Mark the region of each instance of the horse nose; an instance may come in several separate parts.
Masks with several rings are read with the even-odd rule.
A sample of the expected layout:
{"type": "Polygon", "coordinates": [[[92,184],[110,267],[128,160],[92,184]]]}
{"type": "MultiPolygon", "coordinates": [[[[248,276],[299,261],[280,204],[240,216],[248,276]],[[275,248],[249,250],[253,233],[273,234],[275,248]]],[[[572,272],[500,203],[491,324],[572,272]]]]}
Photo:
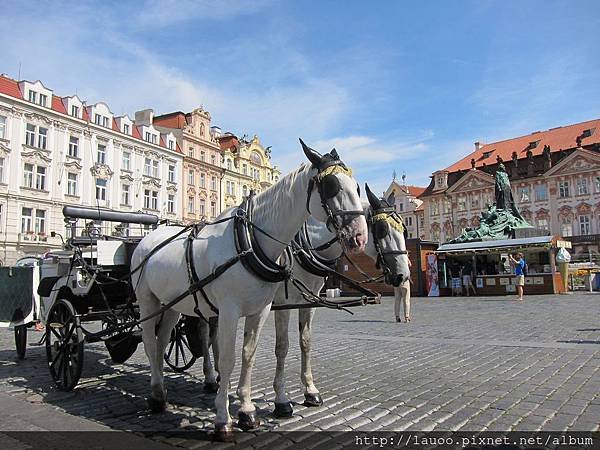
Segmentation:
{"type": "Polygon", "coordinates": [[[365,247],[367,242],[367,237],[361,233],[358,233],[355,237],[355,242],[356,246],[360,248],[362,250],[364,250],[365,247]]]}

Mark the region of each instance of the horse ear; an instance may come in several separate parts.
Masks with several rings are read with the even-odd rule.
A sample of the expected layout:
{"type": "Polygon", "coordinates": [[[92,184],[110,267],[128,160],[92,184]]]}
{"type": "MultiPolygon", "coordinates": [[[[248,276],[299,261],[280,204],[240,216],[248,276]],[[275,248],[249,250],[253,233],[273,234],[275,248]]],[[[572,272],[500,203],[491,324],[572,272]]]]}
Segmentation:
{"type": "Polygon", "coordinates": [[[322,161],[322,155],[316,151],[306,145],[302,139],[299,139],[300,142],[305,155],[308,159],[314,166],[318,168],[320,165],[322,161]]]}
{"type": "Polygon", "coordinates": [[[373,210],[377,210],[382,208],[381,202],[377,196],[371,191],[367,183],[365,183],[365,188],[367,195],[367,196],[369,203],[373,209],[373,210]]]}
{"type": "Polygon", "coordinates": [[[333,148],[330,153],[330,154],[335,160],[339,160],[340,159],[336,149],[334,148],[333,148]]]}

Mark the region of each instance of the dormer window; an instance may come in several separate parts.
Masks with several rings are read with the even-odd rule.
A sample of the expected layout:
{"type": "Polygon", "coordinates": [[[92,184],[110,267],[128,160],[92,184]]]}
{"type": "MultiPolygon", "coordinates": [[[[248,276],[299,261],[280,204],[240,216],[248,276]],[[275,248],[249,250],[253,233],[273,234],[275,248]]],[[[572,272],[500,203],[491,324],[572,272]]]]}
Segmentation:
{"type": "Polygon", "coordinates": [[[47,96],[43,94],[40,94],[39,97],[39,105],[45,107],[47,106],[47,96]]]}
{"type": "Polygon", "coordinates": [[[94,122],[97,125],[101,125],[102,123],[102,116],[100,114],[96,114],[95,113],[94,122]]]}
{"type": "Polygon", "coordinates": [[[102,125],[107,128],[109,127],[109,119],[106,117],[102,117],[102,125]]]}
{"type": "Polygon", "coordinates": [[[75,105],[72,105],[71,108],[71,115],[74,117],[79,117],[79,107],[75,105]]]}
{"type": "Polygon", "coordinates": [[[595,128],[591,128],[593,129],[587,129],[582,132],[581,136],[582,138],[586,138],[592,136],[595,130],[595,128]]]}
{"type": "Polygon", "coordinates": [[[539,142],[541,141],[538,140],[536,141],[534,141],[530,142],[528,147],[529,149],[533,149],[537,147],[539,142]]]}
{"type": "Polygon", "coordinates": [[[483,152],[482,157],[482,159],[486,159],[490,157],[494,150],[490,150],[492,151],[487,151],[483,152]]]}
{"type": "Polygon", "coordinates": [[[438,175],[436,178],[436,183],[437,187],[442,187],[444,183],[444,179],[443,175],[438,175]]]}
{"type": "Polygon", "coordinates": [[[174,150],[174,142],[171,140],[169,140],[168,143],[168,147],[170,150],[174,150]]]}
{"type": "Polygon", "coordinates": [[[35,103],[37,103],[37,92],[31,90],[29,91],[29,95],[28,97],[30,102],[35,103]]]}
{"type": "Polygon", "coordinates": [[[129,135],[130,133],[130,125],[128,124],[124,124],[123,127],[123,133],[129,135]]]}

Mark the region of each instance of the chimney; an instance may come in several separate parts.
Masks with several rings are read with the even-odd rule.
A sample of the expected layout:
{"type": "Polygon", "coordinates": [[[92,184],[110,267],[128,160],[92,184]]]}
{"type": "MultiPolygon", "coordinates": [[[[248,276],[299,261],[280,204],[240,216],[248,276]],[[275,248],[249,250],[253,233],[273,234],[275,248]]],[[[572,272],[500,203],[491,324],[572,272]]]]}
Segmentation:
{"type": "Polygon", "coordinates": [[[135,121],[136,125],[144,125],[148,126],[153,124],[154,113],[153,109],[144,109],[146,110],[136,111],[135,114],[135,121]]]}
{"type": "Polygon", "coordinates": [[[483,143],[482,143],[478,141],[474,143],[475,149],[475,151],[479,151],[483,146],[483,143]]]}

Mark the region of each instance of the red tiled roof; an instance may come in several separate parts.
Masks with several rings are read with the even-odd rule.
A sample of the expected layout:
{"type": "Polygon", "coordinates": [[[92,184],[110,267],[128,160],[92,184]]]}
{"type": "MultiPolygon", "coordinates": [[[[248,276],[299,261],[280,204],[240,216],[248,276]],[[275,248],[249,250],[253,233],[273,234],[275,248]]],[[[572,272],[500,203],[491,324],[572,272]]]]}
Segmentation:
{"type": "Polygon", "coordinates": [[[0,75],[0,93],[4,94],[21,99],[24,99],[18,85],[17,81],[7,77],[3,75],[0,75]]]}
{"type": "Polygon", "coordinates": [[[523,136],[483,145],[477,150],[445,169],[448,173],[471,168],[471,161],[474,157],[477,167],[482,167],[484,163],[488,165],[496,163],[497,156],[501,157],[503,161],[511,161],[513,152],[517,153],[519,159],[525,158],[531,142],[538,142],[531,150],[534,156],[542,154],[545,145],[548,145],[553,152],[577,147],[576,139],[586,130],[595,129],[591,136],[583,138],[581,142],[582,147],[600,142],[600,119],[596,119],[571,125],[554,128],[546,131],[536,132],[523,136]],[[488,156],[484,157],[487,152],[488,156]]]}
{"type": "MultiPolygon", "coordinates": [[[[4,75],[0,75],[0,94],[2,94],[23,100],[23,97],[18,85],[18,82],[4,75]]],[[[67,112],[61,97],[54,95],[52,95],[51,109],[62,114],[67,114],[67,112]]],[[[142,137],[138,128],[134,125],[132,135],[136,139],[142,140],[142,137]]],[[[89,122],[89,115],[87,110],[84,106],[82,113],[83,113],[83,120],[89,122]]],[[[112,130],[120,133],[120,130],[115,119],[113,117],[112,130]]],[[[160,146],[164,148],[167,148],[163,139],[161,137],[160,146]]],[[[177,146],[177,153],[183,153],[181,149],[177,146]]]]}
{"type": "Polygon", "coordinates": [[[405,186],[402,186],[402,188],[406,187],[407,188],[409,193],[414,196],[417,197],[425,191],[426,187],[421,187],[409,185],[405,186]]]}
{"type": "Polygon", "coordinates": [[[178,111],[180,112],[175,112],[166,114],[159,116],[153,117],[153,124],[156,125],[171,128],[183,129],[187,123],[185,113],[178,111]]]}
{"type": "Polygon", "coordinates": [[[53,94],[52,99],[52,106],[51,108],[56,111],[65,114],[67,114],[67,112],[63,102],[62,98],[59,97],[53,94]]]}
{"type": "Polygon", "coordinates": [[[219,144],[221,149],[223,150],[227,150],[233,147],[239,147],[239,141],[236,136],[232,135],[224,135],[219,138],[219,144]]]}

